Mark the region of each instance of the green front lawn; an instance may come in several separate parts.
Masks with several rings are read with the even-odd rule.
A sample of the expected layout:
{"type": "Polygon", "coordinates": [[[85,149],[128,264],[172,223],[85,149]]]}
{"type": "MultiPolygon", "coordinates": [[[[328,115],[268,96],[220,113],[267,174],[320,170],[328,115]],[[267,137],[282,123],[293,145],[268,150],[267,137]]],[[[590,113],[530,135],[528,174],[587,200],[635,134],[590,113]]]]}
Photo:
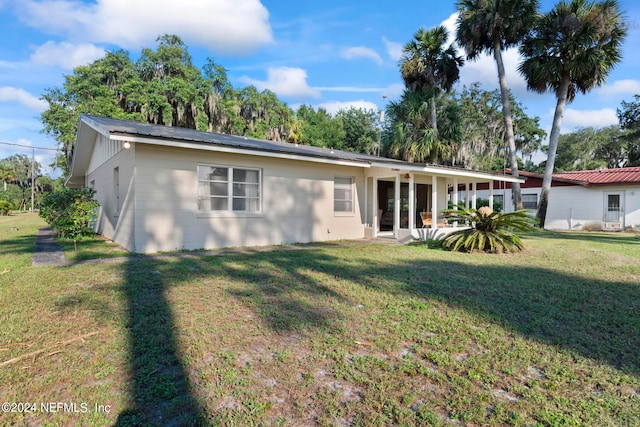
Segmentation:
{"type": "MultiPolygon", "coordinates": [[[[498,255],[452,253],[419,245],[345,243],[273,247],[269,250],[222,251],[208,255],[188,253],[173,257],[131,257],[103,264],[78,263],[63,267],[31,267],[30,254],[40,220],[32,214],[0,218],[0,395],[5,402],[35,403],[37,411],[0,413],[0,425],[181,425],[188,424],[233,425],[585,425],[640,425],[640,238],[634,234],[536,233],[524,237],[525,253],[498,255]]],[[[122,253],[105,242],[90,243],[92,254],[75,259],[122,253]]]]}

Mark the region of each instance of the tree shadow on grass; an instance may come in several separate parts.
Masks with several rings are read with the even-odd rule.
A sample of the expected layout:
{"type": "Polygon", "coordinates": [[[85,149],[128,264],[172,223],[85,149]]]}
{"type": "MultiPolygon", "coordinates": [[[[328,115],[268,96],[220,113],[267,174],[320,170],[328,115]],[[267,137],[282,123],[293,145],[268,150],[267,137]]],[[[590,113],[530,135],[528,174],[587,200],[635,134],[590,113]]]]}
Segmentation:
{"type": "MultiPolygon", "coordinates": [[[[195,387],[190,380],[188,363],[178,341],[177,313],[169,300],[169,293],[176,287],[188,285],[189,281],[211,280],[213,286],[220,286],[217,282],[232,280],[225,290],[230,297],[245,301],[268,327],[277,333],[299,332],[307,329],[322,329],[331,328],[336,317],[326,306],[314,303],[319,299],[341,298],[338,294],[323,284],[310,279],[304,270],[314,268],[312,263],[321,263],[315,270],[327,269],[327,274],[333,274],[333,258],[316,254],[311,250],[276,250],[267,252],[246,250],[227,254],[221,253],[210,256],[199,254],[176,254],[152,257],[144,256],[133,257],[123,262],[119,287],[124,304],[125,324],[128,346],[126,353],[128,369],[128,407],[119,413],[115,426],[157,425],[206,425],[210,419],[195,387]]],[[[55,303],[61,311],[81,307],[96,313],[110,312],[106,295],[111,287],[105,285],[82,290],[71,296],[62,298],[55,303]]],[[[96,314],[101,323],[118,320],[96,314]]],[[[196,291],[187,289],[189,296],[197,300],[196,291]]]]}
{"type": "Polygon", "coordinates": [[[230,291],[231,295],[243,298],[248,306],[255,309],[262,321],[277,333],[308,328],[324,328],[330,330],[340,315],[331,310],[331,300],[344,301],[346,297],[330,283],[336,280],[352,282],[353,286],[363,286],[394,295],[408,295],[444,301],[502,325],[525,337],[568,350],[580,355],[598,360],[625,371],[640,375],[640,284],[600,280],[594,281],[591,277],[568,274],[541,267],[521,266],[477,265],[461,262],[440,260],[374,261],[366,257],[342,259],[338,248],[335,254],[310,248],[280,251],[221,258],[217,261],[223,270],[216,272],[247,284],[243,290],[230,291]]]}
{"type": "MultiPolygon", "coordinates": [[[[129,260],[123,265],[124,277],[121,285],[127,305],[126,311],[127,315],[126,329],[128,333],[129,348],[127,353],[130,372],[129,394],[131,403],[129,408],[120,413],[116,425],[120,426],[141,425],[202,425],[206,423],[205,411],[195,395],[178,347],[174,314],[167,298],[167,293],[172,284],[172,275],[166,275],[167,269],[174,268],[180,269],[180,265],[170,264],[160,259],[143,258],[129,260]]],[[[178,264],[188,262],[181,259],[178,264]]]]}
{"type": "Polygon", "coordinates": [[[256,308],[261,320],[276,333],[299,332],[307,328],[316,329],[331,329],[337,319],[336,314],[330,307],[332,300],[344,300],[343,296],[310,275],[310,271],[317,273],[324,271],[326,280],[333,280],[340,261],[314,250],[312,245],[303,249],[280,250],[229,257],[220,257],[215,260],[221,269],[220,274],[248,285],[240,289],[228,289],[229,294],[243,300],[249,305],[256,308]]]}
{"type": "Polygon", "coordinates": [[[640,375],[640,285],[622,282],[594,281],[590,278],[565,274],[539,267],[524,267],[476,265],[440,260],[410,261],[369,266],[366,259],[341,269],[341,276],[368,287],[393,294],[409,294],[428,299],[438,299],[472,312],[503,325],[526,337],[572,351],[583,356],[599,360],[619,369],[640,375]],[[385,281],[369,280],[376,276],[385,277],[385,281]]]}
{"type": "Polygon", "coordinates": [[[35,235],[24,235],[6,239],[0,239],[0,255],[11,254],[11,255],[26,254],[30,254],[34,252],[34,247],[35,235]]]}
{"type": "Polygon", "coordinates": [[[211,280],[211,286],[222,286],[229,296],[237,298],[276,334],[320,329],[329,334],[340,319],[340,312],[332,308],[334,302],[348,301],[344,286],[360,286],[396,296],[409,295],[431,300],[439,300],[466,310],[532,340],[554,346],[634,374],[640,373],[640,285],[624,282],[600,281],[538,267],[506,265],[475,265],[464,262],[423,257],[378,259],[358,255],[359,251],[323,250],[310,246],[267,251],[245,251],[209,256],[199,254],[183,255],[169,260],[157,257],[141,257],[124,262],[121,288],[126,304],[126,324],[130,378],[129,390],[130,406],[119,414],[116,425],[192,425],[207,424],[208,416],[189,379],[187,363],[178,344],[176,316],[167,295],[173,286],[184,284],[184,279],[211,280]]]}
{"type": "Polygon", "coordinates": [[[611,244],[631,244],[640,245],[640,234],[636,233],[620,232],[589,232],[585,231],[581,232],[575,231],[553,231],[546,230],[528,234],[533,237],[539,237],[547,239],[579,241],[585,242],[586,241],[611,244]]]}

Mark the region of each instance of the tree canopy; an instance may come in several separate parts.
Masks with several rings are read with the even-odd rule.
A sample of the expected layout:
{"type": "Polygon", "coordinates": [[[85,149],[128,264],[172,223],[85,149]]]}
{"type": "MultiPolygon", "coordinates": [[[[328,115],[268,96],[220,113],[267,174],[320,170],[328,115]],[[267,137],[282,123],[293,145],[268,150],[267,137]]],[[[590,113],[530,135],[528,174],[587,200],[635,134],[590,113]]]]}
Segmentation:
{"type": "Polygon", "coordinates": [[[623,166],[640,166],[640,95],[636,94],[633,101],[623,101],[617,113],[621,128],[624,132],[615,148],[619,151],[618,158],[622,158],[620,164],[623,166]]]}
{"type": "Polygon", "coordinates": [[[26,209],[31,203],[32,185],[35,197],[34,202],[36,204],[42,192],[49,191],[54,183],[47,177],[42,177],[41,166],[38,161],[32,161],[32,157],[22,154],[15,154],[0,160],[0,181],[2,181],[2,187],[0,187],[0,200],[8,202],[11,209],[26,209]]]}
{"type": "Polygon", "coordinates": [[[253,86],[234,88],[228,80],[226,69],[209,57],[201,70],[193,64],[187,47],[177,35],[165,35],[157,38],[157,49],[144,48],[138,60],[133,63],[127,51],[117,50],[88,65],[75,68],[72,74],[66,76],[62,88],[48,88],[42,96],[49,106],[41,115],[45,133],[54,137],[65,153],[55,161],[66,175],[70,166],[79,118],[83,113],[144,122],[281,141],[286,141],[360,152],[373,153],[377,147],[377,121],[375,112],[353,108],[338,112],[335,116],[320,108],[303,105],[295,112],[269,90],[259,91],[253,86]]]}
{"type": "Polygon", "coordinates": [[[164,35],[157,39],[158,45],[155,50],[147,48],[143,49],[139,59],[134,63],[126,51],[120,50],[109,52],[102,58],[88,65],[75,68],[73,74],[65,76],[63,87],[47,89],[42,97],[49,105],[41,117],[45,132],[53,136],[64,149],[66,160],[57,162],[67,171],[72,155],[79,116],[84,113],[134,120],[170,126],[176,126],[284,141],[289,140],[292,111],[270,91],[259,92],[252,86],[235,90],[228,81],[225,69],[209,58],[202,71],[193,65],[187,47],[177,35],[164,35]]]}
{"type": "MultiPolygon", "coordinates": [[[[428,94],[406,91],[400,100],[391,102],[387,109],[388,122],[384,137],[387,156],[398,158],[408,158],[413,156],[414,161],[434,162],[479,170],[497,171],[504,168],[504,160],[506,155],[505,128],[501,106],[501,95],[499,90],[486,91],[477,83],[472,85],[436,98],[439,129],[439,145],[431,145],[429,140],[422,140],[424,133],[429,131],[428,125],[430,108],[428,94]]],[[[517,152],[523,157],[529,157],[539,149],[546,134],[540,126],[538,117],[530,117],[522,104],[509,94],[511,104],[517,152]]]]}

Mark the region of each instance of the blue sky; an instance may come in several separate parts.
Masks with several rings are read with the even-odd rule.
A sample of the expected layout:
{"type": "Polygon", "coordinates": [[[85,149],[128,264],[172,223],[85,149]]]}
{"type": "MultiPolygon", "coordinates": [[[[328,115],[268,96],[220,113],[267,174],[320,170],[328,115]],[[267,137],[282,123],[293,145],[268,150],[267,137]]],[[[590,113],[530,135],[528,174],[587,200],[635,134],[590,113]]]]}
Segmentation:
{"type": "MultiPolygon", "coordinates": [[[[332,112],[351,105],[377,109],[384,108],[387,102],[398,98],[403,88],[397,65],[402,47],[420,27],[430,28],[442,24],[453,30],[455,19],[455,1],[390,1],[239,0],[0,0],[0,23],[3,33],[0,43],[0,142],[55,148],[55,140],[41,133],[39,115],[47,106],[39,99],[45,88],[61,87],[64,74],[70,74],[75,66],[86,64],[117,48],[127,49],[134,59],[143,47],[154,47],[157,36],[167,33],[179,35],[189,47],[194,63],[200,67],[209,56],[225,67],[234,86],[253,84],[260,89],[271,89],[292,107],[304,103],[323,107],[332,112]]],[[[579,95],[565,112],[563,132],[585,126],[602,127],[617,123],[615,112],[622,100],[631,100],[634,94],[640,94],[640,37],[640,3],[630,0],[622,0],[620,4],[629,25],[629,31],[623,50],[623,60],[609,76],[606,84],[586,95],[579,95]]],[[[556,100],[552,94],[539,95],[527,92],[525,83],[516,70],[519,59],[516,50],[505,52],[509,86],[530,115],[540,117],[541,124],[548,132],[556,100]]],[[[479,81],[487,91],[497,88],[497,72],[492,58],[485,57],[462,67],[460,85],[479,81]]],[[[17,153],[30,154],[32,150],[0,144],[0,158],[17,153]]],[[[36,159],[45,165],[50,163],[53,151],[36,150],[36,159]]],[[[542,11],[550,10],[554,1],[541,1],[542,11]]]]}

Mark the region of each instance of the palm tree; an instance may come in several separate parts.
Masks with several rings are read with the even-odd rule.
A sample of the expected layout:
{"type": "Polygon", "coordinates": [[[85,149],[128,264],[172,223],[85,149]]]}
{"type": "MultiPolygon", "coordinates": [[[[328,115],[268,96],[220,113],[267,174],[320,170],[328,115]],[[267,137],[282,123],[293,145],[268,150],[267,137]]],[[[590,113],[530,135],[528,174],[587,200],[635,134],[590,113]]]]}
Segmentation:
{"type": "Polygon", "coordinates": [[[0,163],[0,179],[3,183],[3,188],[6,193],[7,190],[7,182],[12,181],[16,179],[16,175],[15,170],[12,165],[7,162],[2,162],[4,163],[0,163]]]}
{"type": "MultiPolygon", "coordinates": [[[[505,139],[509,149],[511,169],[514,176],[519,175],[517,162],[515,140],[509,95],[502,55],[503,50],[517,46],[534,25],[537,14],[538,0],[458,0],[457,5],[458,12],[456,39],[459,45],[465,50],[468,60],[476,60],[481,53],[493,54],[497,66],[505,128],[505,139]]],[[[519,183],[512,183],[514,210],[522,210],[522,203],[519,183]]]]}
{"type": "Polygon", "coordinates": [[[390,102],[387,108],[388,117],[392,124],[391,131],[391,143],[387,150],[392,157],[401,158],[410,162],[448,163],[452,155],[452,143],[460,138],[455,133],[456,129],[450,130],[447,125],[442,133],[430,126],[432,119],[431,115],[433,110],[431,106],[432,93],[423,91],[412,92],[406,89],[399,102],[390,102]]]}
{"type": "Polygon", "coordinates": [[[528,89],[541,93],[553,91],[557,98],[557,102],[550,136],[547,160],[537,215],[540,225],[544,227],[555,160],[563,113],[566,104],[572,102],[578,91],[585,93],[604,83],[607,75],[621,58],[621,44],[626,34],[623,18],[616,0],[605,0],[598,2],[583,0],[560,1],[549,13],[542,16],[535,28],[523,41],[520,51],[524,59],[518,69],[527,81],[528,89]]]}
{"type": "Polygon", "coordinates": [[[519,231],[525,232],[533,230],[533,220],[527,214],[525,210],[505,213],[495,212],[487,206],[476,209],[468,209],[460,207],[443,211],[448,217],[449,222],[469,223],[470,227],[454,231],[443,239],[443,246],[453,251],[459,251],[466,252],[479,251],[495,253],[521,251],[524,247],[520,236],[514,232],[519,231]]]}
{"type": "Polygon", "coordinates": [[[459,69],[463,64],[463,59],[457,55],[453,44],[445,48],[448,37],[448,32],[444,26],[439,26],[427,31],[421,28],[416,32],[413,39],[405,45],[403,50],[404,54],[400,61],[401,74],[407,88],[412,92],[422,92],[430,95],[429,99],[430,107],[430,126],[437,133],[437,123],[435,98],[443,91],[448,92],[459,78],[459,69]]]}

